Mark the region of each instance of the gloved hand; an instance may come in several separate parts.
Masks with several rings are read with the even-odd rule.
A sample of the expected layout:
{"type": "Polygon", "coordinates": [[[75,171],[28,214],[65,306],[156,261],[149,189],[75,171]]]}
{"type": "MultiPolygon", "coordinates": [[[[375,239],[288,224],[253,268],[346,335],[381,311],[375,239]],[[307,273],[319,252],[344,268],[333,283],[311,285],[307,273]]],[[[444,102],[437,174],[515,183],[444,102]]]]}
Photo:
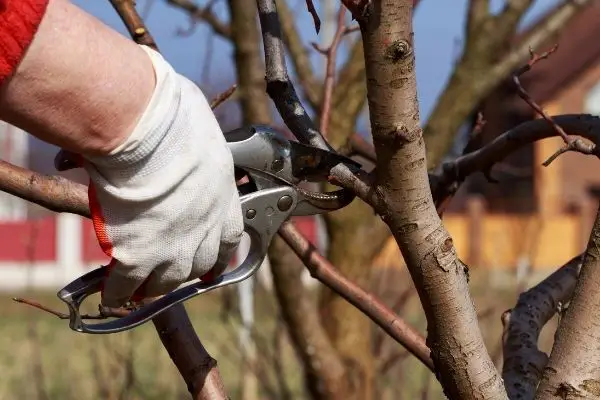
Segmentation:
{"type": "Polygon", "coordinates": [[[121,307],[143,283],[143,296],[152,297],[167,293],[188,280],[203,277],[214,278],[222,273],[239,242],[243,231],[242,213],[234,176],[233,160],[219,125],[204,95],[196,85],[176,72],[158,53],[147,47],[143,47],[151,58],[155,69],[156,87],[148,107],[128,139],[106,156],[84,158],[83,165],[90,177],[89,198],[95,232],[103,251],[112,258],[110,273],[105,282],[102,297],[103,306],[121,307]]]}

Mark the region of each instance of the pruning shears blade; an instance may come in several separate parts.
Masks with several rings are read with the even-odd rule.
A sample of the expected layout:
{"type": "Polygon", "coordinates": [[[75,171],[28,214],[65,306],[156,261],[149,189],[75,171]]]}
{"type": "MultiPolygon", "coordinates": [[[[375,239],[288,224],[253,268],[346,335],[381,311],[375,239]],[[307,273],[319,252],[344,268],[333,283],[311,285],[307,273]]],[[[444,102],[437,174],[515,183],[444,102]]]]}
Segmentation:
{"type": "Polygon", "coordinates": [[[355,172],[361,168],[361,164],[350,158],[337,153],[297,142],[290,141],[290,154],[292,170],[292,174],[299,179],[309,181],[326,181],[332,168],[341,163],[345,165],[355,172]]]}

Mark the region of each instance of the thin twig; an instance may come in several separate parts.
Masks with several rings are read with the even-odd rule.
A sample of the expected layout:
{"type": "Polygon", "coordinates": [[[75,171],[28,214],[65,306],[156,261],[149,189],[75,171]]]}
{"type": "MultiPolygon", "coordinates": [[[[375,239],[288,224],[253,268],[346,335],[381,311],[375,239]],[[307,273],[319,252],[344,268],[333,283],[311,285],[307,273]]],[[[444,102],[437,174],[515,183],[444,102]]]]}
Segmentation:
{"type": "MultiPolygon", "coordinates": [[[[111,318],[121,318],[131,313],[134,309],[120,308],[114,308],[102,306],[99,306],[99,310],[98,314],[85,314],[81,315],[81,318],[87,320],[95,320],[111,318]]],[[[25,304],[54,315],[60,319],[69,319],[69,314],[63,313],[52,309],[40,303],[30,299],[16,297],[11,299],[18,303],[25,304]]]]}
{"type": "Polygon", "coordinates": [[[330,262],[319,254],[317,249],[297,230],[291,222],[286,222],[279,231],[280,235],[299,257],[310,272],[312,277],[317,279],[360,310],[395,340],[415,356],[432,371],[434,371],[433,361],[430,356],[430,350],[427,346],[423,337],[405,321],[382,303],[373,294],[366,291],[353,282],[344,277],[330,262]]]}
{"type": "Polygon", "coordinates": [[[549,123],[559,136],[563,138],[565,145],[548,158],[542,165],[547,166],[560,155],[568,151],[575,151],[584,154],[594,154],[595,146],[591,146],[578,139],[574,139],[568,136],[562,127],[552,120],[551,118],[543,109],[527,92],[522,85],[519,78],[521,75],[528,71],[538,62],[547,58],[558,49],[558,45],[556,45],[549,50],[539,55],[530,49],[530,60],[523,66],[517,70],[513,76],[513,80],[517,88],[519,96],[535,111],[546,121],[549,123]]]}
{"type": "Polygon", "coordinates": [[[332,42],[326,53],[327,60],[326,67],[326,74],[324,84],[324,89],[323,100],[320,119],[320,132],[326,137],[329,124],[331,109],[332,96],[335,79],[336,55],[341,39],[345,32],[344,19],[346,10],[344,6],[341,6],[338,15],[336,32],[332,42]]]}
{"type": "Polygon", "coordinates": [[[225,38],[231,39],[231,27],[219,19],[212,11],[211,7],[199,7],[197,4],[190,0],[167,0],[167,4],[181,9],[187,13],[192,19],[199,20],[206,22],[212,29],[215,33],[225,38]]]}
{"type": "Polygon", "coordinates": [[[158,47],[154,39],[146,27],[143,20],[137,12],[135,6],[135,2],[131,0],[109,0],[115,10],[121,18],[133,39],[139,44],[148,46],[158,51],[158,47]]]}
{"type": "Polygon", "coordinates": [[[237,84],[233,84],[233,85],[213,99],[210,104],[211,109],[215,109],[225,102],[227,100],[233,95],[237,88],[237,84]]]}

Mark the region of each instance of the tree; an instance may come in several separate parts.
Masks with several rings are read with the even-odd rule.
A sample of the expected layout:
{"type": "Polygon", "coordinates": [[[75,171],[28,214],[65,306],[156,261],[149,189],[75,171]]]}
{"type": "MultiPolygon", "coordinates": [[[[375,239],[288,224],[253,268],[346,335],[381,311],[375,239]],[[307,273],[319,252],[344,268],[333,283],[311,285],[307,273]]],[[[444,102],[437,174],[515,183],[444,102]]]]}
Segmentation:
{"type": "MultiPolygon", "coordinates": [[[[533,0],[509,0],[502,11],[492,16],[487,0],[469,1],[466,47],[446,88],[425,128],[421,129],[416,89],[412,23],[415,0],[343,0],[336,36],[330,49],[321,49],[333,66],[340,38],[355,29],[345,27],[343,16],[347,9],[359,25],[360,38],[351,43],[347,61],[338,71],[329,67],[323,86],[318,84],[285,1],[256,0],[258,11],[236,0],[229,0],[231,25],[225,25],[209,10],[183,0],[167,0],[212,25],[215,32],[234,41],[239,91],[245,122],[271,122],[267,93],[287,127],[299,140],[320,147],[362,149],[354,135],[357,118],[367,104],[374,151],[375,170],[355,175],[340,165],[331,171],[334,183],[354,192],[358,198],[351,206],[326,218],[331,241],[326,260],[300,235],[291,222],[284,225],[270,252],[277,298],[296,350],[303,363],[307,386],[313,398],[373,398],[375,378],[368,317],[433,371],[450,399],[489,398],[531,398],[536,392],[539,399],[557,393],[566,398],[596,395],[595,358],[597,350],[584,339],[595,334],[596,291],[594,274],[600,220],[595,223],[586,252],[522,295],[515,309],[505,314],[505,363],[503,371],[497,371],[483,342],[468,285],[468,267],[458,259],[452,239],[440,219],[443,204],[470,173],[487,170],[519,146],[550,136],[563,135],[566,150],[594,154],[599,120],[590,116],[567,115],[527,122],[512,129],[491,143],[442,164],[458,129],[495,86],[513,70],[516,79],[546,54],[529,60],[529,46],[535,48],[560,28],[569,17],[592,1],[565,2],[518,49],[510,46],[518,24],[533,0]],[[369,276],[368,266],[391,234],[399,247],[428,320],[427,342],[396,313],[364,289],[369,276]],[[543,326],[555,312],[555,304],[571,300],[571,305],[561,320],[548,368],[534,341],[543,326]],[[325,286],[318,309],[298,282],[300,259],[325,286]],[[319,126],[308,115],[288,75],[284,55],[287,48],[306,102],[318,116],[319,126]],[[262,65],[255,18],[258,14],[266,63],[262,65]],[[565,132],[579,133],[594,144],[570,138],[565,132]],[[266,91],[257,71],[266,71],[266,91]],[[362,236],[369,235],[369,246],[364,246],[362,236]]],[[[60,211],[87,213],[83,188],[59,180],[41,177],[2,164],[1,189],[60,211]]],[[[137,41],[153,42],[128,1],[112,1],[137,41]]],[[[207,384],[192,391],[199,398],[214,386],[207,384]]],[[[183,343],[162,342],[177,349],[183,343]]],[[[198,380],[197,375],[185,377],[188,383],[198,380]]]]}

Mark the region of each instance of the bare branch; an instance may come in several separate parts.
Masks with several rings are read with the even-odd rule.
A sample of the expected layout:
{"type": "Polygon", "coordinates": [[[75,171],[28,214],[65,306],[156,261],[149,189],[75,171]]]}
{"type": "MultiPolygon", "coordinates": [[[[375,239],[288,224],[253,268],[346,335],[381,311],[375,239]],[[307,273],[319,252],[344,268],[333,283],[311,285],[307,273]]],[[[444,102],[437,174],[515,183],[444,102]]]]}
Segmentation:
{"type": "Polygon", "coordinates": [[[183,305],[179,305],[155,317],[152,321],[159,335],[160,339],[187,385],[188,390],[195,400],[209,400],[228,399],[217,365],[217,361],[210,356],[195,333],[191,322],[183,305]]]}
{"type": "Polygon", "coordinates": [[[128,30],[130,34],[138,44],[147,45],[155,50],[159,50],[152,36],[145,26],[144,22],[135,9],[135,2],[130,0],[110,0],[110,2],[121,18],[128,30]]]}
{"type": "Polygon", "coordinates": [[[403,346],[434,373],[434,368],[429,349],[426,345],[423,337],[400,317],[382,303],[372,294],[367,292],[351,281],[342,276],[330,262],[320,255],[314,246],[295,228],[291,222],[286,222],[278,232],[286,242],[302,260],[310,272],[312,277],[318,280],[337,293],[360,310],[394,339],[403,346]]]}
{"type": "MultiPolygon", "coordinates": [[[[279,113],[290,130],[300,141],[324,149],[333,150],[316,127],[297,95],[293,84],[289,79],[285,61],[281,30],[278,17],[276,5],[274,0],[257,0],[260,21],[263,37],[266,65],[267,92],[272,99],[279,113]]],[[[332,174],[335,182],[353,191],[370,204],[377,205],[377,200],[368,186],[368,179],[364,177],[358,177],[345,166],[340,164],[332,169],[332,174]]]]}
{"type": "Polygon", "coordinates": [[[278,13],[281,21],[281,28],[283,32],[283,39],[288,50],[293,67],[297,75],[297,78],[305,98],[312,109],[317,110],[321,101],[320,86],[322,85],[316,80],[307,49],[304,45],[298,29],[295,23],[295,19],[285,0],[277,0],[278,13]]]}
{"type": "Polygon", "coordinates": [[[345,32],[344,20],[345,12],[345,8],[342,6],[338,12],[337,29],[333,40],[330,46],[325,53],[327,58],[326,73],[324,85],[324,89],[323,100],[321,108],[320,125],[320,130],[323,135],[327,136],[327,132],[331,111],[331,105],[333,89],[335,78],[336,61],[337,49],[340,43],[340,41],[345,32]]]}
{"type": "Polygon", "coordinates": [[[600,208],[599,206],[583,259],[580,273],[575,286],[574,291],[567,310],[562,317],[556,332],[552,351],[537,390],[536,399],[553,397],[568,398],[596,398],[598,394],[598,369],[600,365],[600,348],[596,345],[600,339],[600,330],[597,322],[600,317],[600,310],[598,306],[600,299],[600,274],[597,273],[600,266],[600,208]]]}
{"type": "Polygon", "coordinates": [[[212,11],[210,2],[207,7],[202,8],[200,7],[190,0],[166,0],[168,4],[183,10],[192,18],[206,22],[212,29],[215,33],[225,38],[231,38],[231,28],[217,17],[212,11]]]}
{"type": "Polygon", "coordinates": [[[503,348],[504,363],[502,372],[505,386],[510,399],[529,399],[533,397],[548,359],[547,355],[538,349],[538,341],[541,330],[545,325],[556,313],[560,311],[561,305],[568,303],[571,298],[581,267],[583,255],[578,255],[541,282],[527,291],[521,294],[515,307],[511,310],[507,310],[503,315],[502,319],[504,327],[503,348]]]}
{"type": "Polygon", "coordinates": [[[213,110],[220,106],[220,105],[226,101],[233,95],[237,88],[237,84],[233,84],[232,86],[225,91],[221,93],[211,101],[210,106],[213,110]]]}
{"type": "Polygon", "coordinates": [[[306,2],[307,8],[313,19],[314,24],[317,35],[320,31],[321,22],[312,0],[305,0],[306,2]]]}
{"type": "Polygon", "coordinates": [[[592,4],[592,0],[567,0],[551,15],[538,25],[514,48],[510,48],[509,43],[512,39],[519,19],[524,11],[522,2],[514,2],[490,23],[482,25],[483,30],[476,35],[469,35],[463,56],[453,72],[443,93],[438,99],[424,130],[424,135],[427,145],[428,168],[431,170],[439,164],[453,143],[456,133],[461,125],[486,96],[520,64],[526,61],[530,54],[530,48],[539,48],[551,37],[561,31],[567,23],[581,8],[592,4]]]}
{"type": "MultiPolygon", "coordinates": [[[[433,195],[436,199],[439,192],[457,182],[462,182],[467,176],[482,170],[487,176],[495,164],[502,160],[512,152],[527,144],[550,137],[557,136],[557,133],[553,126],[543,119],[537,119],[531,121],[527,121],[504,133],[483,147],[444,164],[440,175],[430,175],[433,195]]],[[[561,127],[567,133],[581,136],[593,142],[591,153],[595,154],[597,145],[600,141],[600,117],[584,114],[572,114],[552,117],[552,121],[561,127]]]]}
{"type": "Polygon", "coordinates": [[[415,55],[412,26],[413,12],[413,0],[375,1],[363,21],[359,20],[364,45],[370,124],[377,156],[377,180],[375,188],[385,205],[382,217],[394,236],[413,280],[427,318],[428,330],[427,342],[435,366],[436,376],[442,385],[446,396],[451,399],[507,399],[501,378],[488,353],[477,320],[477,315],[469,291],[467,266],[458,259],[452,238],[437,214],[431,194],[426,167],[426,156],[422,130],[420,125],[415,72],[415,55]]]}
{"type": "Polygon", "coordinates": [[[87,187],[59,176],[43,175],[11,164],[0,160],[0,190],[18,197],[25,200],[34,202],[50,210],[57,212],[68,212],[87,217],[90,217],[87,195],[87,187]]]}
{"type": "Polygon", "coordinates": [[[466,23],[467,24],[466,29],[468,36],[474,35],[481,28],[481,24],[488,20],[490,16],[490,7],[489,0],[470,0],[468,6],[468,15],[466,23]]]}
{"type": "Polygon", "coordinates": [[[514,74],[513,79],[520,97],[537,113],[552,126],[552,127],[565,142],[565,146],[561,148],[545,161],[542,165],[547,166],[560,155],[568,151],[575,151],[584,154],[592,154],[596,148],[578,139],[574,139],[568,136],[564,130],[560,126],[554,122],[538,103],[529,95],[523,87],[518,77],[530,69],[535,63],[546,58],[557,49],[557,45],[539,56],[530,49],[531,57],[530,61],[521,68],[514,74]]]}

